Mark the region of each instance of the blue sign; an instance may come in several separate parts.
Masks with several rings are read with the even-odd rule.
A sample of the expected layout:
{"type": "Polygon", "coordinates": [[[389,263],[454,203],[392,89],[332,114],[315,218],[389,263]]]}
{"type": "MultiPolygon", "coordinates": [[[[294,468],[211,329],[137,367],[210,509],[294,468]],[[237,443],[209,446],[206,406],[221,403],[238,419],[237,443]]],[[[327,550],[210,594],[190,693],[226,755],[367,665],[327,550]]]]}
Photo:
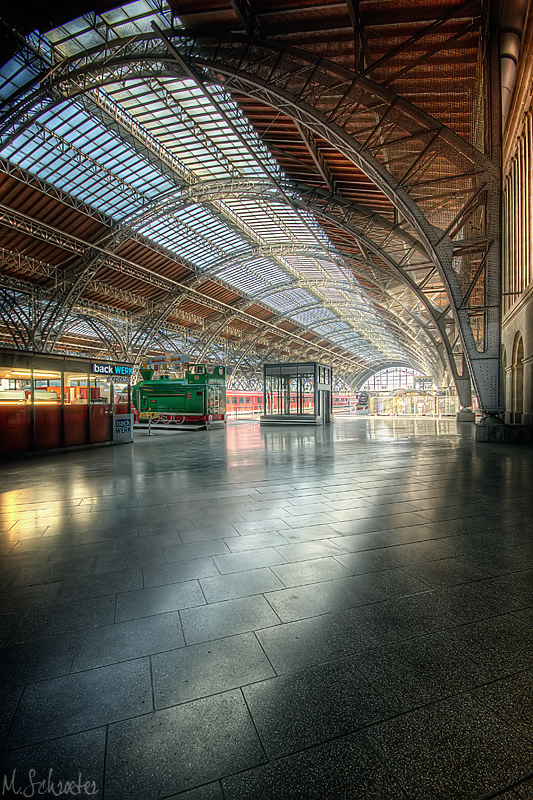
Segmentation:
{"type": "Polygon", "coordinates": [[[91,371],[96,374],[108,376],[131,376],[133,373],[133,367],[107,363],[93,363],[91,366],[91,371]]]}
{"type": "Polygon", "coordinates": [[[131,419],[122,419],[120,418],[115,420],[115,426],[118,433],[129,433],[131,430],[131,419]]]}

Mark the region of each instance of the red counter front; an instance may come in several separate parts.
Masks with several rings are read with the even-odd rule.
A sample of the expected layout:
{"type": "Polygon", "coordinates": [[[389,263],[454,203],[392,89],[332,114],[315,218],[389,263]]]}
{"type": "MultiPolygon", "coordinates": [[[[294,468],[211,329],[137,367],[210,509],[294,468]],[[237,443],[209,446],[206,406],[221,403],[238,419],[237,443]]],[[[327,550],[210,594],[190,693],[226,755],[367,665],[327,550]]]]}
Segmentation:
{"type": "Polygon", "coordinates": [[[0,404],[0,456],[7,456],[93,444],[98,444],[113,441],[113,407],[109,405],[55,405],[51,404],[35,405],[0,404]],[[35,418],[32,422],[32,411],[35,418]]]}
{"type": "Polygon", "coordinates": [[[65,433],[65,447],[69,447],[83,445],[89,443],[88,424],[88,405],[66,405],[64,410],[65,412],[65,421],[64,425],[65,433]]]}
{"type": "Polygon", "coordinates": [[[37,451],[61,448],[63,443],[62,409],[61,405],[36,405],[34,409],[35,419],[35,445],[34,449],[37,451]]]}
{"type": "Polygon", "coordinates": [[[33,441],[31,419],[31,407],[22,405],[7,405],[0,404],[0,450],[7,455],[18,454],[31,451],[33,441]]]}
{"type": "Polygon", "coordinates": [[[112,405],[95,405],[90,407],[91,419],[91,443],[101,443],[113,440],[112,425],[112,405]]]}

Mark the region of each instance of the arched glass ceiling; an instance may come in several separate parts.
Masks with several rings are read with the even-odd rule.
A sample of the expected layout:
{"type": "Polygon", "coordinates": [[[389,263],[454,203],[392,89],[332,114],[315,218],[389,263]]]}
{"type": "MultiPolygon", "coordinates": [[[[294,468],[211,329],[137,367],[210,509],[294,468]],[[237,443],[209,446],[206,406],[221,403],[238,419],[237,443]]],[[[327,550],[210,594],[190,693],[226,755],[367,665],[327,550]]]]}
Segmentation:
{"type": "MultiPolygon", "coordinates": [[[[232,99],[220,87],[211,88],[209,97],[191,80],[169,75],[127,79],[90,92],[75,100],[67,100],[40,114],[22,133],[0,151],[1,156],[106,214],[117,223],[128,222],[137,233],[184,261],[198,273],[203,273],[264,304],[370,364],[411,360],[415,334],[404,330],[401,340],[381,315],[313,217],[284,204],[243,197],[213,197],[207,202],[169,205],[167,212],[150,216],[149,211],[162,196],[169,197],[183,185],[234,179],[283,181],[284,176],[232,99]],[[135,144],[135,137],[140,135],[144,142],[153,141],[162,157],[160,164],[135,144]],[[247,135],[245,147],[235,129],[247,135]],[[218,108],[210,100],[215,94],[218,108]]],[[[92,13],[62,26],[34,41],[46,62],[53,46],[55,58],[75,54],[111,39],[150,31],[152,22],[167,28],[170,19],[167,5],[143,0],[97,15],[92,13]]],[[[0,70],[0,96],[6,100],[26,82],[32,69],[15,58],[0,70]]]]}

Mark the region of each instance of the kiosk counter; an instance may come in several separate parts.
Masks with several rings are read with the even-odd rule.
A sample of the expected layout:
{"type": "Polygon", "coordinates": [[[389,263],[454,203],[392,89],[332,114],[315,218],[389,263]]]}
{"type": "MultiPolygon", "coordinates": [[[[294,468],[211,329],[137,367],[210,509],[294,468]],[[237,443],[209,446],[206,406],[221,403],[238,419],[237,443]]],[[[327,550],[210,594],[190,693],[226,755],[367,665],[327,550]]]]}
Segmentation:
{"type": "Polygon", "coordinates": [[[133,368],[131,364],[117,364],[110,362],[95,362],[82,358],[0,348],[0,457],[6,458],[43,452],[133,441],[133,418],[131,412],[131,393],[130,384],[133,368]]]}

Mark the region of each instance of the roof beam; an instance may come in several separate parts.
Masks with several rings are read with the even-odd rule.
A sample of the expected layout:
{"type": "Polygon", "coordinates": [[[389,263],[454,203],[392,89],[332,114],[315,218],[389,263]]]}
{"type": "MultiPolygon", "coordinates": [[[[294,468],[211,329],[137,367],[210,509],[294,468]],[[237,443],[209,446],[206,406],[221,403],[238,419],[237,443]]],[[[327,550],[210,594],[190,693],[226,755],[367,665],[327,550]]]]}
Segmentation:
{"type": "Polygon", "coordinates": [[[319,173],[330,192],[336,193],[336,182],[321,152],[318,147],[316,140],[310,131],[304,125],[295,120],[295,125],[302,138],[307,149],[319,173]]]}

